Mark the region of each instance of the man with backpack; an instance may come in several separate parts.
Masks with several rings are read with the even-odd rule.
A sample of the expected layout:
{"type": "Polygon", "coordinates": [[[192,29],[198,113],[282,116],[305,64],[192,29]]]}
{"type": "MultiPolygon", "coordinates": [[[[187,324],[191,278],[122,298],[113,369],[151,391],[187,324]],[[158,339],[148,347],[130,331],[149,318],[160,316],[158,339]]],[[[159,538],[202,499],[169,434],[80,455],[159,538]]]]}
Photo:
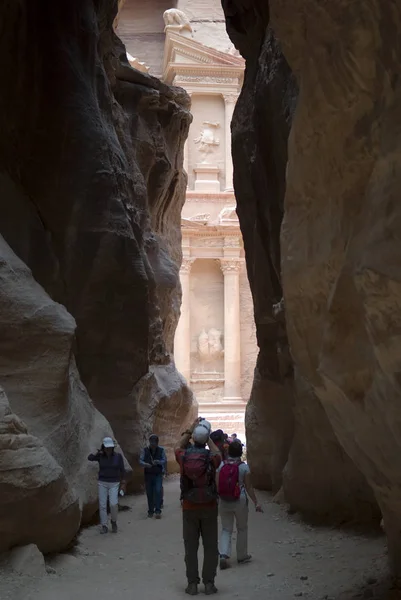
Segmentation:
{"type": "Polygon", "coordinates": [[[192,427],[182,434],[175,451],[176,459],[180,466],[181,476],[181,492],[183,515],[183,532],[185,552],[186,573],[188,581],[188,585],[185,591],[190,595],[197,595],[200,581],[198,567],[198,556],[199,538],[201,534],[204,550],[204,558],[202,574],[202,579],[205,586],[205,594],[210,595],[217,592],[214,582],[217,570],[219,556],[218,549],[218,510],[216,480],[216,471],[221,462],[221,456],[218,448],[210,438],[210,430],[200,424],[203,419],[199,418],[193,423],[192,427]],[[192,436],[193,445],[188,447],[189,440],[192,436]]]}
{"type": "Polygon", "coordinates": [[[237,531],[237,540],[236,547],[238,564],[244,564],[250,561],[252,556],[248,554],[248,495],[255,505],[256,512],[263,512],[262,508],[258,502],[252,484],[249,466],[241,460],[243,451],[243,447],[240,441],[234,441],[228,446],[228,459],[222,463],[217,472],[217,486],[220,499],[220,514],[222,526],[222,533],[220,541],[220,568],[225,569],[229,567],[228,560],[231,554],[231,539],[235,519],[237,531]]]}

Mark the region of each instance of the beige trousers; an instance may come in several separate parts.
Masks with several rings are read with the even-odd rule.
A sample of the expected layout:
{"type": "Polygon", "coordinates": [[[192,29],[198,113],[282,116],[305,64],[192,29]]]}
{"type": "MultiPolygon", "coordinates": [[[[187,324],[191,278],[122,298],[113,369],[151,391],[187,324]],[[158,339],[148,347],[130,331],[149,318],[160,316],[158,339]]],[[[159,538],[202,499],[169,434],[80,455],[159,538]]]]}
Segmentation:
{"type": "Polygon", "coordinates": [[[240,499],[233,502],[220,501],[219,512],[222,526],[222,530],[219,547],[220,556],[231,557],[231,540],[235,521],[236,524],[237,534],[236,548],[237,560],[241,560],[245,559],[248,553],[248,498],[242,493],[240,499]]]}
{"type": "Polygon", "coordinates": [[[110,508],[111,516],[111,520],[115,522],[117,521],[118,511],[118,498],[120,482],[108,482],[98,481],[99,506],[100,520],[102,526],[107,526],[108,522],[107,511],[107,500],[109,499],[110,508]]]}

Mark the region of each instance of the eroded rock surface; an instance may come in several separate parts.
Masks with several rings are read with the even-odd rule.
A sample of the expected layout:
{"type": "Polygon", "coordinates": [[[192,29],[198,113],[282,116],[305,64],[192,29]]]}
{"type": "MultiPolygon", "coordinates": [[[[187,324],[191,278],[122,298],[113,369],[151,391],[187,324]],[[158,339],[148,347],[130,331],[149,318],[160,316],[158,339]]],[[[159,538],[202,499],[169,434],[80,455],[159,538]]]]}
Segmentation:
{"type": "MultiPolygon", "coordinates": [[[[310,515],[333,519],[370,519],[376,508],[372,492],[365,480],[338,442],[328,418],[316,396],[316,392],[302,369],[294,369],[288,343],[286,319],[282,297],[280,231],[284,210],[288,138],[298,97],[298,83],[282,52],[274,31],[269,25],[269,4],[263,1],[223,0],[229,35],[247,61],[244,86],[237,104],[232,125],[234,177],[238,213],[245,244],[248,275],[254,300],[258,342],[260,350],[251,398],[247,411],[248,454],[257,485],[276,491],[283,485],[281,496],[293,507],[310,515]]],[[[310,293],[316,288],[303,280],[303,288],[297,288],[300,294],[308,284],[310,293]]],[[[298,313],[299,307],[293,302],[290,310],[298,313]]],[[[302,181],[302,169],[297,169],[298,178],[302,181]]],[[[289,23],[292,9],[288,9],[287,18],[289,23]]],[[[296,269],[302,269],[302,264],[298,261],[296,269]]],[[[304,218],[305,233],[308,222],[304,218]]],[[[307,117],[313,121],[311,112],[307,117]]]]}
{"type": "Polygon", "coordinates": [[[401,570],[401,493],[399,460],[401,441],[400,333],[401,275],[400,260],[399,191],[401,176],[401,153],[400,106],[401,6],[397,3],[342,1],[323,4],[310,0],[300,6],[297,2],[270,0],[272,24],[281,40],[284,53],[302,89],[290,135],[285,214],[282,233],[282,268],[288,330],[293,358],[320,400],[340,442],[371,485],[383,513],[392,565],[399,576],[401,570]]]}
{"type": "Polygon", "coordinates": [[[84,522],[94,514],[96,495],[96,469],[85,461],[90,450],[98,448],[102,437],[112,429],[130,463],[137,469],[138,451],[150,430],[157,429],[167,449],[186,425],[194,410],[192,395],[176,371],[171,358],[174,333],[179,313],[180,214],[186,183],[182,169],[183,145],[190,124],[189,99],[183,89],[171,88],[129,67],[124,48],[112,30],[118,2],[76,0],[44,5],[36,0],[15,4],[7,3],[0,8],[0,65],[3,75],[0,99],[0,231],[4,238],[0,245],[1,289],[0,382],[6,391],[12,410],[26,423],[30,433],[39,439],[58,465],[70,489],[75,489],[84,522]]]}
{"type": "MultiPolygon", "coordinates": [[[[0,389],[0,552],[8,549],[13,546],[28,544],[34,541],[42,552],[50,552],[66,546],[71,541],[78,530],[81,518],[78,497],[70,487],[63,470],[46,448],[39,438],[29,434],[26,426],[11,410],[4,389],[0,389]]],[[[29,548],[10,557],[17,570],[29,568],[36,555],[41,556],[38,550],[29,557],[29,548]]]]}
{"type": "Polygon", "coordinates": [[[22,415],[29,432],[43,442],[51,455],[57,462],[79,502],[79,506],[83,511],[83,522],[91,518],[97,509],[97,470],[85,459],[93,449],[98,447],[102,438],[113,433],[108,422],[94,407],[79,377],[72,351],[76,324],[73,318],[62,305],[55,303],[33,278],[30,270],[13,252],[0,235],[0,356],[0,381],[3,382],[13,409],[18,416],[22,415]]]}

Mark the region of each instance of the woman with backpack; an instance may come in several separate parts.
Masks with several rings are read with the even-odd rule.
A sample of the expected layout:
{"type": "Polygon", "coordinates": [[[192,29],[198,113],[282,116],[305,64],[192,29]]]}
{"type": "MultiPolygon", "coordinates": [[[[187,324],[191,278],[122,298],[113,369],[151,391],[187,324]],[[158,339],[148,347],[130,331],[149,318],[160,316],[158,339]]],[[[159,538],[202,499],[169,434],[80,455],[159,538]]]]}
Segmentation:
{"type": "Polygon", "coordinates": [[[249,466],[241,460],[243,449],[241,442],[235,441],[228,446],[228,459],[223,462],[218,469],[216,477],[217,487],[220,498],[220,515],[222,526],[222,530],[220,542],[220,568],[225,569],[229,567],[228,560],[231,555],[231,540],[235,519],[237,531],[237,540],[236,547],[238,564],[248,563],[252,557],[248,553],[248,496],[255,505],[256,512],[263,512],[262,508],[258,502],[252,484],[249,466]]]}

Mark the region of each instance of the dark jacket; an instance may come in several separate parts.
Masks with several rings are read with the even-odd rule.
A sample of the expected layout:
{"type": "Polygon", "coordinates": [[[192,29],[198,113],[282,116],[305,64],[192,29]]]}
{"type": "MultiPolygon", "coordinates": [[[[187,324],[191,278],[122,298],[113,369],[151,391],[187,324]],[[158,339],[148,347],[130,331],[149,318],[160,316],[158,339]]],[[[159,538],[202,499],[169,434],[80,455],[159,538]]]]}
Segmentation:
{"type": "Polygon", "coordinates": [[[119,482],[124,479],[125,471],[123,458],[121,454],[117,452],[115,452],[109,457],[101,451],[96,454],[91,454],[87,457],[89,461],[95,461],[99,463],[99,481],[108,482],[119,482]]]}
{"type": "Polygon", "coordinates": [[[146,463],[151,464],[153,467],[145,467],[144,471],[146,475],[152,475],[161,474],[165,471],[167,463],[166,455],[163,447],[157,446],[153,453],[148,446],[142,450],[139,461],[142,467],[146,463]],[[156,465],[152,464],[154,460],[161,461],[163,464],[156,465]]]}

